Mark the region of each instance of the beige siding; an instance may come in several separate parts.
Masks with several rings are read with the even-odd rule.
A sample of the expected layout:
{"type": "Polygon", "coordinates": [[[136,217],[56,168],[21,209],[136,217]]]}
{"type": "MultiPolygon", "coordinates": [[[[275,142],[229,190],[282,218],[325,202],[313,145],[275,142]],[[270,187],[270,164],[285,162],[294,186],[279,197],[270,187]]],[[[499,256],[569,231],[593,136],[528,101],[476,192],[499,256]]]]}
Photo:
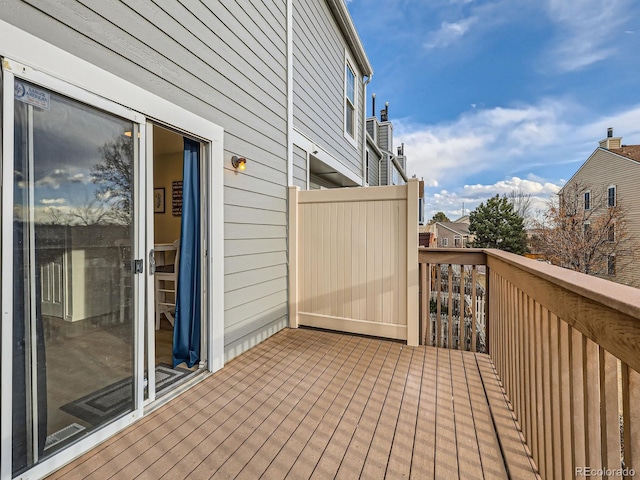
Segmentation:
{"type": "MultiPolygon", "coordinates": [[[[640,244],[640,163],[602,149],[597,149],[574,176],[571,181],[577,181],[593,190],[604,188],[615,185],[617,192],[617,202],[626,209],[627,228],[629,235],[629,241],[634,243],[637,251],[640,244]]],[[[640,271],[633,263],[622,271],[618,270],[616,275],[608,278],[618,282],[634,286],[640,288],[640,271]]]]}

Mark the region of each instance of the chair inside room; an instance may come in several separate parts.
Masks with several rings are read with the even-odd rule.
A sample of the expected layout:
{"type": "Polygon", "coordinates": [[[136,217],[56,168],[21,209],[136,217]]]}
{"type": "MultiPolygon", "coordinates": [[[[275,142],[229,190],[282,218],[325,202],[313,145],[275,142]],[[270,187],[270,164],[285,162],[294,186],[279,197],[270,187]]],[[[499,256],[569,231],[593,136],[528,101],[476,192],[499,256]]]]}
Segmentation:
{"type": "Polygon", "coordinates": [[[179,263],[179,240],[173,241],[173,248],[164,251],[164,258],[167,259],[169,252],[174,252],[175,254],[173,263],[156,266],[154,278],[155,288],[155,310],[156,330],[160,330],[161,315],[165,315],[166,318],[173,327],[176,303],[178,279],[179,263]]]}

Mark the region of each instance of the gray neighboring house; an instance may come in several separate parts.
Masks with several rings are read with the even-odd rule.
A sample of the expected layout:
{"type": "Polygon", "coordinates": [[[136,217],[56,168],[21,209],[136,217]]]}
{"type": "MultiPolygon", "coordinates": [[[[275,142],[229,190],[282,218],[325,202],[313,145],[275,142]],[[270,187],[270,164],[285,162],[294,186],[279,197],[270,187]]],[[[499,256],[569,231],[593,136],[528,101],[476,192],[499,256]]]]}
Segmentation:
{"type": "MultiPolygon", "coordinates": [[[[606,138],[600,141],[598,146],[559,192],[559,196],[563,196],[566,186],[578,182],[585,190],[581,202],[585,210],[591,208],[588,204],[593,202],[592,196],[599,192],[604,192],[606,196],[606,203],[613,206],[619,204],[624,207],[628,241],[633,242],[630,247],[636,250],[640,237],[640,190],[638,186],[640,182],[640,145],[622,145],[622,137],[615,137],[612,128],[608,128],[606,138]]],[[[640,287],[640,271],[633,263],[622,269],[618,265],[622,262],[616,262],[615,255],[611,255],[608,264],[608,271],[605,277],[613,281],[633,286],[640,287]]]]}
{"type": "Polygon", "coordinates": [[[372,96],[372,116],[366,119],[366,134],[367,144],[365,168],[366,185],[373,186],[404,185],[407,181],[406,168],[407,159],[404,153],[404,143],[397,150],[397,154],[393,154],[393,125],[389,118],[388,103],[380,112],[380,121],[375,111],[375,96],[372,96]]]}
{"type": "MultiPolygon", "coordinates": [[[[10,238],[13,234],[11,197],[3,191],[2,378],[2,433],[0,478],[25,472],[35,477],[45,475],[135,420],[163,400],[153,383],[153,327],[145,328],[149,305],[144,292],[153,291],[147,258],[153,257],[153,218],[170,211],[177,190],[153,192],[152,166],[160,157],[183,156],[183,136],[199,144],[202,218],[202,342],[201,369],[213,371],[287,325],[287,186],[310,188],[366,185],[367,144],[365,104],[366,86],[373,72],[343,0],[248,0],[197,2],[156,2],[151,0],[83,2],[71,0],[58,2],[7,0],[0,11],[0,53],[4,100],[30,112],[51,111],[48,106],[69,103],[74,112],[87,110],[98,120],[121,126],[133,145],[132,182],[127,193],[133,199],[136,218],[125,250],[124,271],[136,260],[135,286],[114,278],[113,287],[132,294],[119,308],[118,323],[128,327],[121,371],[104,364],[104,374],[123,371],[122,377],[133,378],[133,406],[101,421],[101,431],[83,423],[64,433],[42,426],[47,399],[39,400],[45,389],[37,386],[54,382],[44,370],[44,355],[16,360],[13,345],[23,342],[22,331],[10,328],[21,302],[10,279],[21,274],[12,270],[10,238]],[[32,361],[30,378],[21,380],[31,394],[12,398],[12,372],[23,370],[32,361]],[[23,446],[15,447],[20,421],[28,421],[23,446]],[[73,451],[63,448],[70,439],[80,439],[73,451]],[[237,159],[245,159],[246,170],[237,167],[237,159]]],[[[34,189],[62,181],[84,186],[88,173],[59,168],[46,173],[47,161],[36,158],[34,178],[14,182],[17,190],[27,180],[34,189]]],[[[403,156],[392,156],[392,124],[375,120],[377,137],[387,139],[370,148],[390,161],[382,163],[389,169],[392,157],[404,167],[403,156]]],[[[13,175],[14,134],[4,135],[2,172],[6,183],[13,175]]],[[[68,253],[74,264],[95,272],[101,263],[99,250],[89,263],[79,250],[68,253]]],[[[3,124],[29,129],[31,119],[13,121],[13,108],[3,108],[3,124]]],[[[72,136],[67,128],[69,149],[86,140],[86,135],[72,136]]],[[[69,268],[64,282],[76,281],[78,268],[69,268]]],[[[62,205],[64,198],[42,198],[42,204],[62,205]]],[[[56,371],[52,355],[46,360],[49,375],[56,371]]],[[[52,256],[50,272],[61,271],[52,256]]],[[[79,302],[82,292],[70,288],[79,302]]],[[[89,349],[88,355],[98,355],[98,349],[89,349]]],[[[89,157],[99,148],[91,145],[89,157]]]]}
{"type": "Polygon", "coordinates": [[[448,248],[465,248],[473,241],[473,237],[469,231],[469,224],[455,221],[453,222],[436,222],[431,225],[431,231],[435,234],[436,238],[437,247],[448,248]]]}

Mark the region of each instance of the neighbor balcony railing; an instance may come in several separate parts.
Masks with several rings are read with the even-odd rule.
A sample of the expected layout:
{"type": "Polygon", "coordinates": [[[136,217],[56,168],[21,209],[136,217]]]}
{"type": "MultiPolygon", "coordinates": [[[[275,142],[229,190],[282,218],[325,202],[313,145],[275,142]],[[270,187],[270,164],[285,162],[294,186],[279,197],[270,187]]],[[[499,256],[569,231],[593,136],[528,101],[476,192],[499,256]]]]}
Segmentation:
{"type": "Polygon", "coordinates": [[[423,344],[476,351],[487,351],[492,359],[524,438],[543,478],[572,478],[595,474],[601,478],[625,478],[640,470],[640,290],[496,250],[420,248],[420,321],[423,344]]]}

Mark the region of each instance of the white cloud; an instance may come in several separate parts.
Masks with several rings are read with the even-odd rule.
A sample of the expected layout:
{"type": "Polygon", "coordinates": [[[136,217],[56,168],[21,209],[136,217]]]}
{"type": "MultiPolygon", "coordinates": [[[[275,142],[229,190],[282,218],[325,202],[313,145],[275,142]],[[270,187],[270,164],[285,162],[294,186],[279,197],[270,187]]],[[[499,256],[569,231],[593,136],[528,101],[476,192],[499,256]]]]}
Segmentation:
{"type": "Polygon", "coordinates": [[[430,125],[416,125],[402,120],[394,122],[396,143],[404,143],[409,159],[408,171],[424,178],[428,185],[449,184],[455,179],[457,183],[461,183],[475,174],[504,166],[512,170],[517,167],[517,163],[527,157],[532,151],[536,153],[556,145],[570,133],[570,127],[562,120],[564,107],[559,101],[544,101],[537,105],[527,105],[513,108],[475,109],[463,115],[453,122],[430,125]]]}
{"type": "Polygon", "coordinates": [[[453,220],[463,215],[463,207],[465,215],[470,213],[481,203],[497,194],[502,195],[507,194],[513,190],[520,190],[531,195],[532,205],[532,212],[543,210],[548,199],[559,191],[564,182],[560,181],[556,183],[533,178],[525,179],[518,177],[512,177],[489,184],[483,184],[465,185],[452,191],[442,190],[433,194],[432,198],[427,199],[426,219],[431,218],[437,211],[442,211],[453,220]]]}
{"type": "Polygon", "coordinates": [[[70,182],[79,183],[85,183],[85,184],[91,181],[91,176],[84,173],[79,173],[71,175],[70,175],[68,179],[70,182]]]}
{"type": "Polygon", "coordinates": [[[451,218],[461,214],[463,201],[467,211],[474,208],[480,201],[496,194],[506,193],[514,188],[521,188],[537,197],[546,198],[578,169],[598,145],[598,141],[605,137],[607,127],[614,127],[614,134],[622,136],[625,144],[640,144],[640,104],[626,110],[603,116],[587,112],[580,106],[558,99],[549,98],[532,105],[471,110],[454,121],[427,125],[413,124],[407,121],[394,121],[395,144],[404,143],[408,161],[408,174],[425,179],[427,210],[449,212],[451,218]],[[535,171],[543,178],[531,175],[535,171]]]}
{"type": "Polygon", "coordinates": [[[44,198],[40,200],[40,203],[44,205],[61,205],[66,203],[66,199],[64,198],[44,198]]]}
{"type": "Polygon", "coordinates": [[[429,35],[427,40],[424,44],[424,48],[431,49],[441,47],[445,47],[449,45],[466,34],[469,29],[477,20],[477,18],[472,16],[461,20],[457,22],[442,22],[439,29],[429,35]]]}
{"type": "Polygon", "coordinates": [[[552,52],[552,57],[556,66],[562,71],[571,71],[580,69],[607,58],[616,53],[615,38],[628,17],[627,13],[633,6],[631,0],[611,0],[605,4],[597,0],[547,0],[544,5],[549,18],[558,28],[558,35],[555,41],[557,46],[552,52]]]}
{"type": "Polygon", "coordinates": [[[395,139],[396,146],[404,142],[408,158],[408,173],[425,179],[426,184],[430,186],[441,185],[445,187],[455,184],[474,183],[474,177],[493,172],[494,176],[522,175],[531,172],[533,167],[557,167],[554,175],[565,176],[575,170],[597,146],[597,142],[605,136],[607,127],[614,127],[615,134],[624,136],[623,143],[640,143],[640,104],[626,110],[605,116],[584,112],[581,107],[560,99],[545,99],[534,105],[524,105],[508,108],[474,109],[462,115],[454,121],[428,125],[412,123],[406,120],[394,121],[395,139]]]}

